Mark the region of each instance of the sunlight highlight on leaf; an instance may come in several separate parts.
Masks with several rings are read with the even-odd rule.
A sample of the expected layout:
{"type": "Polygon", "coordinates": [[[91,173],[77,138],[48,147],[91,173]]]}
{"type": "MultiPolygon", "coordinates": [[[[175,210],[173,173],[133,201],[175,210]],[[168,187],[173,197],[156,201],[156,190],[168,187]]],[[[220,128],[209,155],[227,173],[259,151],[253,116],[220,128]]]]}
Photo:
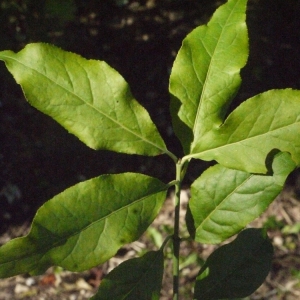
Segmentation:
{"type": "Polygon", "coordinates": [[[300,165],[300,90],[284,89],[286,90],[272,90],[255,96],[244,102],[230,114],[222,126],[216,128],[209,133],[193,151],[192,157],[207,160],[215,160],[224,166],[253,173],[267,173],[266,158],[273,151],[277,149],[283,152],[289,152],[297,165],[300,165]]]}
{"type": "Polygon", "coordinates": [[[235,95],[241,83],[240,70],[246,63],[248,55],[248,42],[247,29],[245,21],[246,17],[245,13],[247,0],[230,0],[216,11],[209,23],[193,30],[184,40],[181,48],[175,60],[170,78],[170,85],[169,89],[171,93],[176,98],[172,98],[172,102],[180,101],[182,105],[175,105],[171,103],[174,111],[176,106],[180,121],[176,116],[175,111],[172,113],[173,123],[177,135],[180,139],[182,143],[186,153],[192,142],[191,150],[194,154],[194,149],[201,143],[207,133],[217,126],[221,125],[228,106],[235,95]],[[175,128],[182,127],[180,120],[183,122],[191,129],[192,135],[188,136],[175,128]]]}
{"type": "Polygon", "coordinates": [[[281,191],[288,175],[295,169],[296,165],[291,159],[289,153],[278,153],[275,157],[272,168],[274,173],[269,175],[256,175],[241,171],[226,168],[220,165],[216,165],[203,172],[201,176],[192,183],[191,190],[191,198],[189,202],[189,209],[187,215],[187,223],[189,231],[196,241],[207,244],[214,244],[219,243],[239,232],[249,223],[261,215],[281,191]]]}
{"type": "Polygon", "coordinates": [[[4,61],[8,69],[21,86],[28,101],[39,110],[50,116],[90,147],[94,149],[102,149],[131,154],[137,154],[153,156],[165,153],[170,154],[148,113],[133,97],[127,83],[119,73],[103,61],[88,60],[76,54],[67,52],[49,44],[38,43],[27,45],[24,49],[17,53],[10,51],[0,51],[0,59],[4,61]]]}
{"type": "Polygon", "coordinates": [[[34,219],[30,233],[24,237],[15,239],[0,247],[0,277],[7,277],[27,272],[38,274],[42,273],[49,267],[55,265],[74,271],[83,271],[106,261],[114,255],[120,247],[139,238],[158,214],[164,202],[168,186],[157,179],[141,174],[125,173],[113,175],[104,175],[78,184],[66,190],[44,204],[38,211],[34,219]]]}

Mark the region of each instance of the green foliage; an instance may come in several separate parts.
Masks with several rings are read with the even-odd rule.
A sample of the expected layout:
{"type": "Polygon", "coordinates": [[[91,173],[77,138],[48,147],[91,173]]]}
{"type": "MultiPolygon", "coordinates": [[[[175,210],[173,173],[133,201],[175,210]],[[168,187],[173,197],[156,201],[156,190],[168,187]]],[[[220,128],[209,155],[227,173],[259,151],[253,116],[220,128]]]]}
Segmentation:
{"type": "Polygon", "coordinates": [[[275,149],[289,152],[297,165],[300,163],[299,159],[300,143],[298,136],[300,131],[300,109],[299,105],[300,91],[287,89],[285,90],[272,90],[256,96],[246,101],[230,114],[223,125],[213,130],[205,136],[204,140],[192,156],[208,160],[214,159],[224,166],[256,173],[265,173],[269,167],[266,163],[266,157],[275,149]]]}
{"type": "Polygon", "coordinates": [[[245,65],[248,55],[248,43],[247,30],[245,22],[245,18],[246,0],[241,1],[231,1],[217,10],[207,26],[201,26],[192,31],[184,40],[174,63],[170,79],[170,91],[181,103],[177,114],[173,115],[173,123],[182,122],[189,127],[191,140],[187,140],[185,135],[181,135],[181,125],[176,133],[181,140],[186,154],[193,153],[197,153],[198,144],[206,140],[206,135],[214,129],[222,124],[226,109],[239,88],[241,81],[239,73],[241,68],[245,65]]]}
{"type": "Polygon", "coordinates": [[[17,54],[10,51],[1,51],[1,58],[6,62],[6,66],[13,75],[15,79],[21,86],[28,101],[39,110],[53,118],[87,145],[94,149],[103,149],[131,154],[156,155],[168,152],[163,141],[145,109],[133,99],[128,85],[120,74],[102,61],[87,60],[73,53],[69,53],[47,44],[30,44],[17,54]]]}
{"type": "Polygon", "coordinates": [[[16,239],[0,248],[0,277],[11,276],[21,273],[28,272],[35,274],[43,273],[50,265],[58,265],[73,271],[82,271],[104,262],[116,254],[117,250],[123,245],[137,240],[152,222],[158,213],[165,199],[168,186],[156,179],[140,174],[127,173],[114,175],[104,175],[78,184],[66,190],[43,205],[39,210],[32,224],[31,230],[28,236],[16,239]],[[137,185],[133,190],[132,186],[133,182],[137,185]]]}
{"type": "MultiPolygon", "coordinates": [[[[185,155],[180,159],[169,151],[147,111],[133,98],[128,85],[120,74],[102,61],[88,60],[50,45],[40,43],[27,45],[21,52],[1,51],[0,57],[21,87],[27,100],[40,111],[50,116],[94,150],[102,149],[130,154],[152,156],[167,154],[174,162],[176,170],[174,181],[166,184],[155,178],[140,174],[127,173],[101,176],[78,184],[68,189],[47,202],[37,212],[28,235],[11,241],[0,248],[0,278],[27,272],[39,274],[51,266],[60,266],[73,271],[85,270],[107,261],[125,244],[138,239],[147,229],[158,214],[164,202],[168,188],[175,185],[175,205],[174,232],[162,243],[160,233],[148,231],[161,244],[160,250],[147,252],[144,256],[127,261],[115,269],[103,280],[98,292],[92,299],[158,299],[162,282],[164,250],[172,239],[173,258],[174,300],[179,298],[179,251],[182,238],[210,244],[219,243],[241,231],[236,240],[218,249],[207,259],[196,280],[194,299],[212,299],[246,297],[262,283],[270,268],[272,253],[272,247],[263,229],[242,229],[261,214],[280,192],[289,173],[300,164],[300,91],[290,90],[274,90],[263,93],[247,100],[225,118],[227,110],[241,83],[240,70],[246,63],[248,52],[248,40],[246,22],[246,0],[230,0],[217,10],[208,25],[198,27],[186,37],[176,58],[170,76],[171,112],[174,131],[181,142],[185,155]],[[188,236],[182,237],[183,230],[179,227],[180,193],[182,181],[192,158],[206,160],[214,160],[218,163],[207,170],[192,183],[190,199],[186,216],[188,236]]],[[[198,259],[192,255],[192,262],[198,259]]]]}
{"type": "Polygon", "coordinates": [[[273,216],[268,217],[266,221],[264,222],[263,227],[269,230],[269,229],[272,230],[280,229],[281,231],[284,227],[284,222],[282,221],[277,220],[276,216],[273,215],[273,216]]]}
{"type": "Polygon", "coordinates": [[[162,250],[157,251],[151,251],[139,258],[135,258],[122,263],[106,276],[102,282],[100,287],[96,296],[92,297],[93,300],[101,300],[108,299],[121,300],[152,299],[154,300],[159,298],[163,275],[164,254],[162,250]]]}
{"type": "Polygon", "coordinates": [[[282,232],[282,233],[287,234],[296,234],[300,233],[300,222],[298,222],[292,225],[287,225],[283,227],[282,232]]]}
{"type": "Polygon", "coordinates": [[[226,168],[220,165],[215,165],[207,170],[192,184],[191,189],[192,198],[189,202],[189,212],[187,215],[187,222],[190,232],[196,241],[204,243],[219,243],[243,229],[246,225],[261,214],[269,205],[280,192],[289,173],[294,170],[295,165],[290,159],[289,154],[285,153],[280,153],[274,158],[273,165],[273,175],[264,175],[252,174],[241,171],[226,168]],[[213,189],[218,185],[218,190],[213,189]],[[197,200],[202,199],[202,201],[197,200]]]}
{"type": "Polygon", "coordinates": [[[201,270],[196,280],[195,291],[195,298],[204,300],[226,298],[230,299],[238,297],[245,297],[260,286],[262,282],[267,275],[270,269],[273,252],[273,247],[263,230],[251,228],[242,231],[232,243],[225,245],[219,248],[209,256],[205,264],[201,270]]]}

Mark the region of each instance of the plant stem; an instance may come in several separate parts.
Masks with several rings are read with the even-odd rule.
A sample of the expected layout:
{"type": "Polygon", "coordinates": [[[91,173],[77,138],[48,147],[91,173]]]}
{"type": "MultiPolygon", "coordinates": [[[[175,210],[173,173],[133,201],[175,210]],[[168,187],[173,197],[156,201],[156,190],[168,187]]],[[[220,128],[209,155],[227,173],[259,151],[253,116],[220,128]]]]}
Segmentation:
{"type": "Polygon", "coordinates": [[[173,238],[172,236],[168,236],[164,241],[160,248],[160,250],[162,250],[163,252],[163,250],[169,241],[169,240],[173,238]]]}
{"type": "Polygon", "coordinates": [[[166,149],[165,148],[165,152],[176,164],[178,162],[178,158],[171,152],[166,149]]]}
{"type": "Polygon", "coordinates": [[[179,294],[178,296],[179,290],[179,262],[180,240],[179,234],[180,216],[180,202],[181,180],[182,180],[181,171],[182,165],[180,160],[179,160],[176,165],[176,174],[175,195],[175,212],[174,225],[173,246],[173,300],[178,300],[179,294]]]}

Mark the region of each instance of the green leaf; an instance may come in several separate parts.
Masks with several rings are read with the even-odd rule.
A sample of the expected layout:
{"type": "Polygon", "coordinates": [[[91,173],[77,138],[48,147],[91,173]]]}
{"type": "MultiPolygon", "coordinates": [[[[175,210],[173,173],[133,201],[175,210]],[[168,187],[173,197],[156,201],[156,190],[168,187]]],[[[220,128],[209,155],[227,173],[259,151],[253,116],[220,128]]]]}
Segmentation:
{"type": "Polygon", "coordinates": [[[27,45],[24,49],[17,53],[10,51],[0,51],[0,59],[5,61],[7,67],[14,77],[16,81],[20,84],[27,99],[37,109],[50,116],[90,147],[94,149],[103,149],[132,154],[139,154],[152,156],[168,152],[160,135],[145,109],[133,98],[128,85],[122,76],[103,61],[89,60],[83,58],[78,55],[64,51],[51,45],[39,43],[27,45]]]}
{"type": "Polygon", "coordinates": [[[181,105],[179,100],[173,96],[171,94],[170,108],[170,112],[172,120],[172,125],[174,132],[181,142],[182,147],[185,154],[189,154],[190,152],[190,146],[191,142],[193,139],[193,134],[189,127],[182,121],[180,119],[178,116],[178,111],[181,105]]]}
{"type": "Polygon", "coordinates": [[[135,300],[139,299],[144,300],[154,300],[159,299],[163,276],[164,260],[164,255],[162,250],[157,251],[152,251],[139,258],[130,259],[122,263],[107,275],[101,282],[101,284],[97,293],[91,300],[111,300],[109,299],[118,300],[135,300]]]}
{"type": "Polygon", "coordinates": [[[227,167],[241,170],[253,173],[265,173],[267,170],[266,161],[266,157],[272,150],[277,149],[283,152],[289,152],[298,166],[300,165],[300,91],[289,89],[283,90],[273,90],[254,96],[243,103],[230,114],[223,125],[211,131],[193,150],[191,157],[198,158],[205,160],[214,160],[227,167]]]}
{"type": "Polygon", "coordinates": [[[295,164],[291,159],[289,153],[277,153],[273,162],[273,175],[256,175],[241,171],[226,168],[220,165],[215,165],[204,172],[191,186],[191,198],[189,202],[189,208],[186,218],[189,231],[196,241],[210,244],[215,243],[219,243],[243,229],[247,224],[259,216],[269,205],[281,191],[288,175],[295,168],[295,164]]]}
{"type": "Polygon", "coordinates": [[[78,184],[66,190],[43,205],[38,211],[33,221],[31,231],[27,236],[12,240],[0,248],[0,277],[8,277],[27,272],[31,272],[35,274],[42,273],[50,266],[57,265],[72,271],[81,271],[102,263],[112,257],[122,245],[137,240],[152,222],[159,212],[164,202],[168,186],[157,179],[140,174],[125,173],[113,175],[104,175],[78,184]]]}
{"type": "Polygon", "coordinates": [[[284,234],[299,234],[300,232],[300,222],[297,222],[291,225],[287,225],[282,228],[281,232],[284,234]]]}
{"type": "Polygon", "coordinates": [[[214,128],[222,124],[227,109],[233,97],[236,93],[241,83],[240,70],[246,63],[248,55],[248,43],[247,30],[245,20],[246,16],[245,13],[247,0],[230,0],[217,10],[208,24],[194,29],[184,40],[181,48],[175,60],[170,78],[170,83],[169,90],[175,97],[170,100],[174,102],[180,101],[182,106],[170,103],[175,111],[177,106],[179,121],[174,112],[172,113],[174,128],[175,132],[182,142],[186,154],[188,154],[187,150],[192,142],[191,138],[193,133],[194,139],[191,149],[194,154],[193,149],[202,141],[203,137],[214,128]],[[180,119],[189,127],[192,134],[187,135],[181,133],[181,128],[177,129],[180,119]]]}
{"type": "Polygon", "coordinates": [[[273,253],[273,248],[271,243],[267,236],[262,229],[255,229],[253,228],[242,231],[233,242],[219,248],[209,256],[205,264],[201,269],[196,280],[194,299],[198,300],[213,300],[217,299],[246,297],[252,293],[262,284],[270,269],[273,253]]]}

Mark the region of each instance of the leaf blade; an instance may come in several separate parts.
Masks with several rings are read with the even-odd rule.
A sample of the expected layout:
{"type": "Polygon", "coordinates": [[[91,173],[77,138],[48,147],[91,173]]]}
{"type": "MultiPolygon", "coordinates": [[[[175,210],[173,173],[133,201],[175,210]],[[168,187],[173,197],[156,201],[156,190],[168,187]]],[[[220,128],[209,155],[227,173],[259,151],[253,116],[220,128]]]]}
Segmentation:
{"type": "Polygon", "coordinates": [[[263,229],[257,229],[251,228],[242,231],[233,242],[219,248],[209,256],[205,264],[201,269],[196,280],[194,300],[209,300],[240,298],[246,297],[252,293],[262,284],[270,269],[273,255],[273,248],[271,243],[263,229]]]}
{"type": "Polygon", "coordinates": [[[151,251],[141,257],[128,260],[122,263],[108,274],[102,281],[98,290],[95,296],[90,299],[92,300],[103,300],[107,299],[124,300],[134,300],[138,299],[149,300],[159,299],[163,275],[163,265],[164,259],[163,250],[151,251]]]}
{"type": "Polygon", "coordinates": [[[277,149],[283,152],[289,152],[297,165],[300,165],[300,142],[299,138],[300,126],[300,91],[289,89],[284,90],[272,90],[255,96],[244,102],[230,114],[222,126],[210,132],[194,151],[192,157],[207,160],[215,160],[226,167],[237,169],[252,173],[266,173],[267,169],[266,164],[266,157],[272,150],[277,149]]]}
{"type": "MultiPolygon", "coordinates": [[[[239,73],[241,68],[246,64],[248,53],[248,45],[247,30],[245,20],[246,0],[230,0],[217,10],[208,24],[194,29],[184,40],[181,48],[177,56],[172,69],[169,88],[170,92],[176,99],[172,101],[181,101],[181,106],[178,110],[178,116],[191,130],[194,136],[191,150],[197,146],[203,136],[213,128],[221,124],[227,108],[240,85],[241,81],[239,73]]],[[[184,138],[177,129],[176,134],[180,139],[185,149],[192,140],[184,138]]],[[[173,123],[178,123],[174,113],[173,115],[173,123]]]]}
{"type": "Polygon", "coordinates": [[[102,61],[90,60],[85,59],[78,55],[64,51],[54,46],[41,43],[27,45],[24,49],[17,53],[10,51],[0,51],[0,59],[4,61],[8,69],[21,86],[28,101],[39,110],[53,118],[87,145],[94,149],[103,149],[132,154],[137,154],[153,156],[168,152],[164,143],[157,129],[151,120],[148,113],[133,97],[127,83],[119,73],[102,61]]]}
{"type": "Polygon", "coordinates": [[[278,153],[275,157],[273,164],[274,175],[256,175],[241,171],[226,168],[220,165],[215,165],[207,170],[192,184],[191,191],[192,196],[189,202],[189,210],[186,216],[189,232],[194,237],[197,242],[212,244],[220,243],[221,242],[242,230],[245,226],[259,216],[269,205],[281,191],[288,175],[296,167],[288,153],[278,153]]]}
{"type": "Polygon", "coordinates": [[[141,174],[126,173],[114,175],[104,175],[78,184],[68,189],[44,204],[38,211],[34,219],[30,233],[24,237],[13,240],[4,245],[0,249],[0,277],[7,277],[26,272],[43,273],[50,265],[58,265],[73,271],[81,271],[104,262],[114,255],[121,246],[137,239],[152,222],[158,213],[165,199],[167,186],[157,179],[141,174]],[[136,182],[134,187],[132,182],[136,182]]]}

